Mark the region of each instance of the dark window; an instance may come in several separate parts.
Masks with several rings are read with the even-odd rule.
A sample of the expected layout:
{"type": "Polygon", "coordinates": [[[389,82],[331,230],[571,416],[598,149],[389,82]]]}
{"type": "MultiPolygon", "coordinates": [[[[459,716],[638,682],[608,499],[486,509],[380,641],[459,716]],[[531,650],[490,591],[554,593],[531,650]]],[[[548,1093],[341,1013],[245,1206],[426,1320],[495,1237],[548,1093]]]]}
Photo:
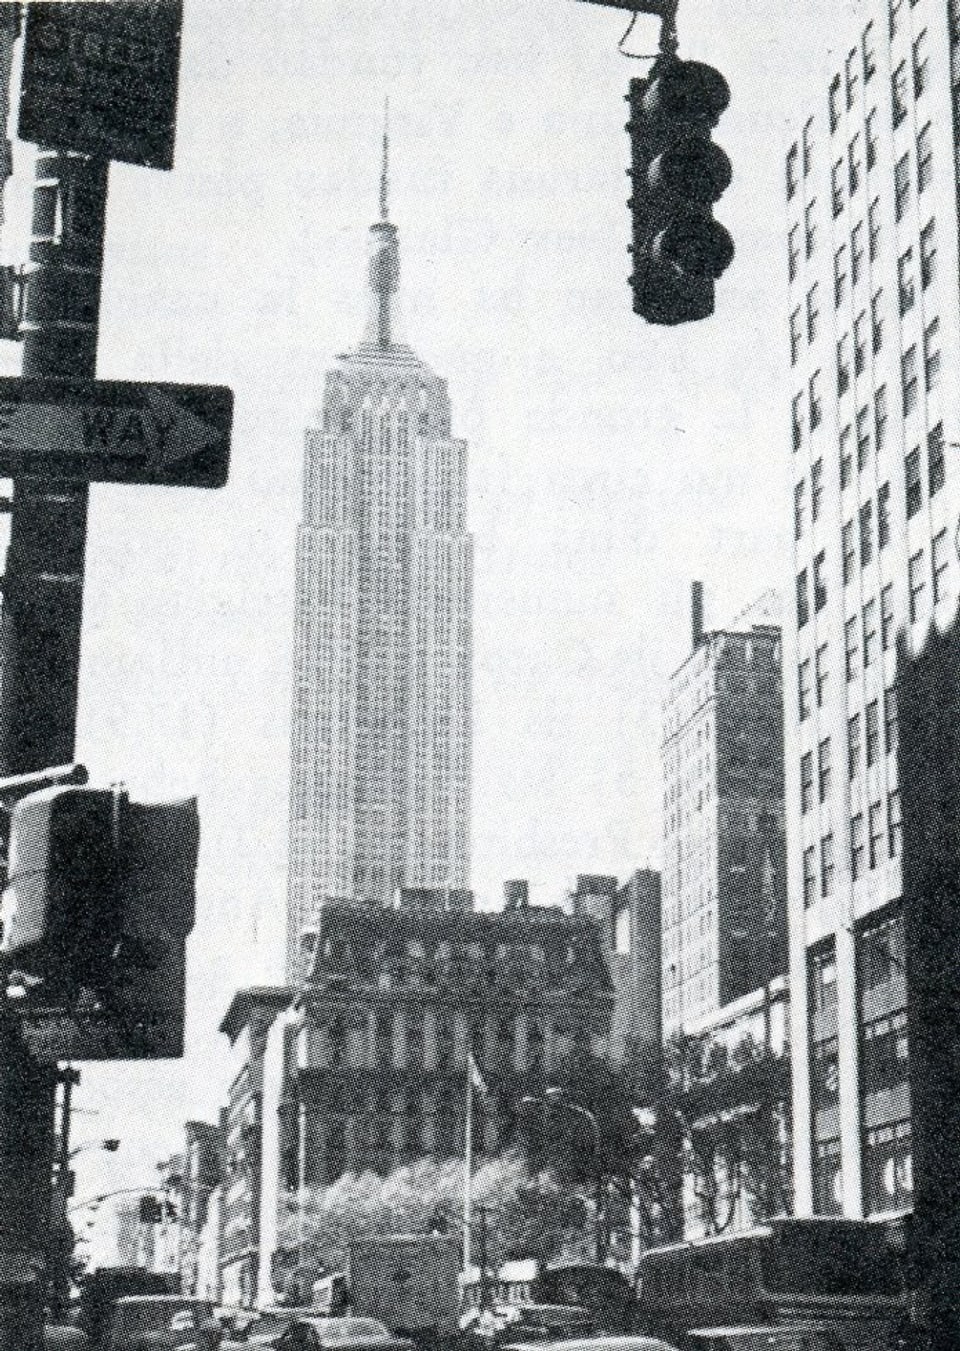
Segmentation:
{"type": "Polygon", "coordinates": [[[798,708],[799,720],[803,721],[810,715],[811,709],[810,659],[806,659],[798,665],[798,708]]]}
{"type": "Polygon", "coordinates": [[[926,89],[928,82],[928,58],[926,36],[926,30],[923,30],[913,42],[913,60],[914,92],[915,98],[919,99],[926,89]]]}
{"type": "Polygon", "coordinates": [[[881,350],[883,338],[883,319],[882,290],[874,294],[871,303],[872,349],[875,355],[881,350]]]}
{"type": "Polygon", "coordinates": [[[936,494],[945,482],[945,444],[943,426],[942,421],[932,429],[927,438],[929,491],[931,497],[936,494]]]}
{"type": "Polygon", "coordinates": [[[837,343],[836,350],[837,376],[837,385],[838,397],[843,395],[850,386],[850,371],[848,347],[848,335],[844,335],[837,343]]]}
{"type": "Polygon", "coordinates": [[[829,678],[828,661],[828,644],[824,643],[817,650],[815,657],[816,702],[818,707],[823,707],[825,702],[829,678]]]}
{"type": "Polygon", "coordinates": [[[798,269],[800,249],[799,235],[800,231],[799,225],[795,225],[789,230],[788,241],[788,276],[790,283],[796,279],[798,269]]]}
{"type": "Polygon", "coordinates": [[[903,355],[901,361],[903,411],[906,416],[916,406],[918,393],[918,379],[916,346],[912,345],[903,355]]]}
{"type": "Polygon", "coordinates": [[[851,196],[857,191],[861,180],[861,157],[860,134],[856,133],[852,138],[848,148],[848,174],[849,192],[851,196]]]}
{"type": "Polygon", "coordinates": [[[813,761],[812,752],[805,752],[801,758],[800,766],[801,772],[801,810],[805,815],[813,806],[813,761]]]}
{"type": "Polygon", "coordinates": [[[894,71],[892,78],[892,103],[893,125],[896,129],[906,117],[907,109],[907,67],[905,61],[901,61],[894,71]]]}
{"type": "Polygon", "coordinates": [[[872,700],[867,706],[865,711],[866,745],[866,759],[867,767],[871,768],[878,760],[880,755],[880,737],[879,708],[877,700],[872,700]]]}
{"type": "Polygon", "coordinates": [[[817,613],[824,608],[827,602],[826,564],[825,551],[821,551],[814,560],[813,582],[814,592],[814,608],[817,613]]]}
{"type": "Polygon", "coordinates": [[[912,259],[912,249],[908,248],[900,257],[898,261],[898,286],[900,313],[904,314],[913,306],[915,299],[912,259]]]}
{"type": "Polygon", "coordinates": [[[855,779],[859,774],[862,747],[861,742],[861,720],[859,714],[853,714],[848,721],[848,775],[851,780],[855,779]]]}
{"type": "Polygon", "coordinates": [[[917,178],[918,192],[923,192],[932,180],[933,158],[931,125],[929,122],[919,133],[917,139],[917,178]]]}
{"type": "Polygon", "coordinates": [[[941,359],[939,343],[939,317],[934,317],[926,327],[924,333],[924,360],[925,384],[928,391],[934,388],[939,382],[941,359]]]}
{"type": "Polygon", "coordinates": [[[871,21],[865,28],[862,38],[862,54],[863,60],[864,82],[868,82],[876,72],[876,60],[873,22],[871,21]]]}
{"type": "Polygon", "coordinates": [[[854,536],[854,524],[851,520],[844,524],[842,531],[842,572],[844,585],[848,585],[854,576],[855,568],[856,554],[854,536]]]}
{"type": "Polygon", "coordinates": [[[840,439],[840,483],[841,489],[845,489],[851,481],[852,475],[852,453],[851,449],[852,435],[851,427],[847,425],[841,430],[840,439]]]}
{"type": "Polygon", "coordinates": [[[917,514],[922,505],[922,486],[920,462],[920,452],[918,448],[909,453],[905,461],[905,482],[906,514],[908,519],[917,514]]]}
{"type": "Polygon", "coordinates": [[[885,434],[887,422],[886,392],[885,386],[881,386],[876,392],[874,400],[874,420],[876,447],[878,453],[882,450],[885,443],[885,434]]]}
{"type": "Polygon", "coordinates": [[[875,167],[878,150],[878,141],[877,124],[878,112],[874,108],[867,117],[866,128],[866,162],[868,171],[875,167]]]}
{"type": "Polygon", "coordinates": [[[818,427],[822,419],[822,402],[820,390],[820,372],[816,371],[809,381],[809,415],[811,432],[818,427]]]}
{"type": "Polygon", "coordinates": [[[920,550],[910,558],[908,566],[909,590],[909,610],[911,623],[916,622],[919,616],[926,579],[923,550],[920,550]]]}
{"type": "Polygon", "coordinates": [[[856,617],[852,617],[845,622],[845,642],[846,676],[848,681],[852,680],[857,674],[859,648],[858,643],[858,621],[856,617]]]}
{"type": "Polygon", "coordinates": [[[859,520],[860,561],[862,566],[867,565],[873,558],[873,531],[872,504],[869,500],[860,509],[859,520]]]}
{"type": "Polygon", "coordinates": [[[948,565],[947,531],[944,527],[933,539],[931,549],[933,592],[934,605],[938,603],[946,596],[946,588],[948,565]]]}
{"type": "Polygon", "coordinates": [[[818,459],[813,465],[811,471],[811,518],[814,522],[819,519],[822,509],[824,493],[823,474],[823,459],[818,459]]]}
{"type": "Polygon", "coordinates": [[[841,304],[844,295],[846,275],[846,245],[842,245],[835,251],[834,262],[834,294],[835,308],[841,304]]]}
{"type": "Polygon", "coordinates": [[[786,157],[786,188],[788,200],[792,199],[795,194],[798,184],[798,170],[799,152],[796,142],[790,148],[786,157]]]}
{"type": "Polygon", "coordinates": [[[794,494],[794,525],[795,539],[800,540],[803,534],[804,524],[804,510],[805,482],[801,481],[795,485],[794,494]]]}
{"type": "Polygon", "coordinates": [[[904,154],[895,166],[894,184],[895,192],[895,217],[898,222],[902,219],[909,199],[910,191],[910,179],[909,154],[904,154]]]}
{"type": "Polygon", "coordinates": [[[878,255],[881,227],[879,198],[875,198],[871,203],[868,214],[869,240],[869,255],[871,261],[875,261],[878,255]]]}
{"type": "Polygon", "coordinates": [[[828,833],[821,841],[821,895],[825,898],[830,896],[833,891],[834,875],[835,869],[833,839],[832,833],[828,833]]]}
{"type": "Polygon", "coordinates": [[[924,290],[930,285],[935,275],[936,267],[936,252],[935,223],[932,219],[921,231],[920,240],[921,281],[924,290]]]}
{"type": "Polygon", "coordinates": [[[842,160],[837,160],[832,167],[831,176],[831,190],[832,208],[834,217],[839,216],[842,211],[844,203],[843,198],[843,165],[842,160]]]}
{"type": "Polygon", "coordinates": [[[869,810],[869,867],[872,871],[879,866],[883,859],[883,848],[884,824],[882,806],[879,801],[870,805],[869,810]]]}
{"type": "Polygon", "coordinates": [[[864,605],[863,616],[863,646],[864,668],[870,667],[878,657],[878,636],[876,624],[876,600],[872,598],[864,605]]]}
{"type": "Polygon", "coordinates": [[[816,895],[816,852],[815,847],[811,845],[804,849],[803,856],[803,874],[804,902],[806,906],[812,905],[816,895]]]}
{"type": "Polygon", "coordinates": [[[839,124],[841,112],[841,78],[838,73],[832,80],[829,91],[829,120],[831,133],[835,132],[839,124]]]}
{"type": "Polygon", "coordinates": [[[807,572],[805,568],[797,575],[796,582],[797,625],[800,629],[808,622],[809,612],[807,572]]]}
{"type": "Polygon", "coordinates": [[[831,783],[831,753],[830,738],[826,737],[820,743],[818,749],[818,791],[820,803],[824,803],[829,795],[831,783]]]}
{"type": "Polygon", "coordinates": [[[885,735],[885,750],[887,754],[895,753],[898,743],[898,719],[897,690],[895,684],[884,691],[885,735]]]}
{"type": "Polygon", "coordinates": [[[856,881],[864,875],[866,859],[866,848],[863,813],[856,813],[851,820],[851,858],[850,863],[852,880],[856,881]]]}
{"type": "Polygon", "coordinates": [[[883,651],[889,650],[893,643],[894,627],[893,592],[893,583],[889,583],[881,590],[881,636],[883,651]]]}

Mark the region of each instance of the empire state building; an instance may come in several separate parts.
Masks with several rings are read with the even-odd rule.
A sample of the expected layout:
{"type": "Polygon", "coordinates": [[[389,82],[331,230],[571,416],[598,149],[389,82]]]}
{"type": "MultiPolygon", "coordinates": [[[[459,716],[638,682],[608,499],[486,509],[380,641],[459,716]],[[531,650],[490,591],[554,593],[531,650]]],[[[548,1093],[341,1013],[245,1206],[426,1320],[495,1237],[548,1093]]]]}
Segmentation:
{"type": "Polygon", "coordinates": [[[302,517],[297,544],[290,812],[290,850],[286,962],[288,980],[297,980],[304,934],[313,931],[324,902],[344,899],[378,906],[389,905],[398,888],[467,889],[469,882],[471,769],[472,541],[466,526],[467,443],[452,437],[447,383],[397,337],[396,315],[399,257],[397,230],[388,215],[387,139],[384,134],[379,221],[369,230],[369,318],[364,340],[326,374],[321,413],[305,435],[302,517]]]}

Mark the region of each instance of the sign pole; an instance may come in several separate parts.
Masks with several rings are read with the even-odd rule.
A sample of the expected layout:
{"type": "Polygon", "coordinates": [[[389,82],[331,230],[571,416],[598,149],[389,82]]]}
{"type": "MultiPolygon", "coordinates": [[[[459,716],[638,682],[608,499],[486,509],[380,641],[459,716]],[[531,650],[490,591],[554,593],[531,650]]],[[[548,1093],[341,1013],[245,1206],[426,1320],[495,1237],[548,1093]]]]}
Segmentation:
{"type": "MultiPolygon", "coordinates": [[[[3,588],[2,649],[2,692],[0,696],[0,773],[13,776],[72,761],[74,755],[88,497],[88,485],[22,477],[14,479],[12,528],[3,588]]],[[[23,367],[24,376],[94,379],[95,373],[108,170],[108,162],[66,152],[41,150],[37,163],[30,257],[35,267],[28,284],[23,367]]],[[[0,1351],[39,1351],[42,1345],[51,1186],[56,1069],[40,1065],[27,1051],[18,1021],[4,1002],[0,1016],[0,1351]]]]}

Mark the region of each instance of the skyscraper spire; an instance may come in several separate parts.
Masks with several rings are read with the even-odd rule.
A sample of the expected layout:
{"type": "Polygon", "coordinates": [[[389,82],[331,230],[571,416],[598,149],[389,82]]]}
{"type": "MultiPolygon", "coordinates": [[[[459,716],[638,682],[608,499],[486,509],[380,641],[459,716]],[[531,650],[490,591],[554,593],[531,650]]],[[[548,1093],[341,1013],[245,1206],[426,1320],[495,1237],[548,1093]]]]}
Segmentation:
{"type": "Polygon", "coordinates": [[[387,98],[385,107],[380,184],[380,220],[370,227],[369,262],[369,276],[371,291],[371,313],[366,339],[381,349],[391,348],[395,341],[393,296],[397,289],[399,274],[399,254],[396,227],[389,221],[388,206],[389,172],[389,102],[387,98]]]}
{"type": "Polygon", "coordinates": [[[389,221],[388,205],[389,171],[389,96],[385,96],[384,125],[382,145],[382,163],[380,189],[380,212],[381,222],[389,221]]]}

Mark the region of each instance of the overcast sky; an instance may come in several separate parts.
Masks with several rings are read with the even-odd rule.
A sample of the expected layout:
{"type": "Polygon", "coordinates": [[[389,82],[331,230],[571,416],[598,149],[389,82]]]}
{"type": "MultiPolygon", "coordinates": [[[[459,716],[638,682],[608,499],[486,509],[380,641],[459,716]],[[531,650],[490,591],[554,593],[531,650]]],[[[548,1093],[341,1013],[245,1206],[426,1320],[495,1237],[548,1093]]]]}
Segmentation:
{"type": "MultiPolygon", "coordinates": [[[[781,584],[788,556],[783,151],[812,94],[822,94],[831,30],[845,47],[852,3],[711,0],[679,10],[681,55],[712,61],[726,73],[734,96],[716,134],[732,158],[735,180],[716,211],[737,242],[712,320],[673,331],[648,327],[631,313],[625,90],[645,68],[615,50],[629,15],[564,0],[186,0],[176,161],[171,174],[115,165],[111,178],[99,371],[103,377],[230,384],[237,395],[230,485],[220,493],[97,487],[90,524],[78,754],[102,782],[122,779],[142,798],[197,792],[203,818],[198,920],[190,948],[188,1056],[182,1064],[85,1069],[76,1137],[122,1136],[119,1155],[85,1155],[78,1193],[150,1180],[154,1159],[178,1146],[185,1117],[213,1117],[227,1086],[225,1043],[215,1030],[235,988],[279,976],[284,907],[292,607],[303,432],[320,400],[324,370],[363,333],[366,228],[376,216],[383,95],[392,99],[392,216],[400,228],[403,326],[413,348],[449,380],[455,433],[470,442],[470,523],[476,539],[473,880],[481,905],[497,904],[504,877],[529,877],[536,901],[557,901],[579,870],[626,874],[660,855],[659,703],[666,678],[688,653],[690,579],[706,581],[707,623],[722,623],[767,586],[781,584]]],[[[19,155],[5,256],[21,256],[30,162],[19,155]]],[[[633,50],[650,51],[656,23],[639,20],[633,50]]],[[[19,350],[0,343],[6,372],[19,371],[19,350]]]]}

